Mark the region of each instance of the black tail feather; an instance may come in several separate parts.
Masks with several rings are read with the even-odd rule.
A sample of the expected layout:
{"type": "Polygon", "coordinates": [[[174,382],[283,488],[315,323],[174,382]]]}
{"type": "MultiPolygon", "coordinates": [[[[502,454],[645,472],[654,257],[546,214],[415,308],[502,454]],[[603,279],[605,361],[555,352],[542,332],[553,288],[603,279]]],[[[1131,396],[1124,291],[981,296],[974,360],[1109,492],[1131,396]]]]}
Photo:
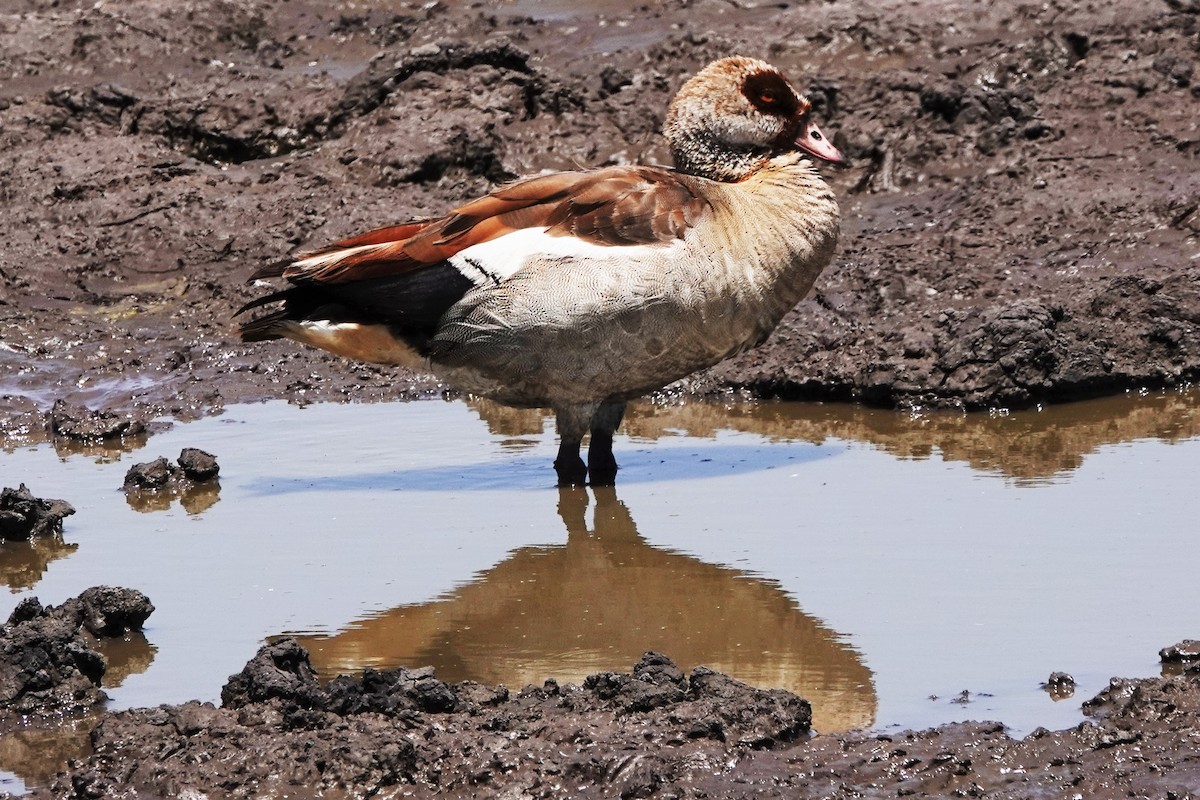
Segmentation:
{"type": "Polygon", "coordinates": [[[284,338],[283,334],[279,331],[280,324],[289,320],[289,313],[285,309],[245,322],[238,327],[238,334],[243,342],[254,342],[274,340],[284,338]]]}
{"type": "Polygon", "coordinates": [[[292,257],[288,257],[265,265],[254,272],[247,280],[248,284],[258,280],[281,277],[286,268],[295,263],[296,259],[292,257]]]}
{"type": "MultiPolygon", "coordinates": [[[[284,323],[290,321],[321,320],[390,325],[400,334],[422,340],[434,334],[442,316],[475,285],[447,261],[397,276],[342,283],[292,285],[249,301],[236,311],[234,316],[282,301],[283,308],[242,324],[238,330],[243,341],[249,342],[283,338],[284,323]]],[[[265,267],[255,275],[269,277],[278,264],[265,267]]],[[[280,262],[285,266],[292,261],[280,262]]]]}
{"type": "Polygon", "coordinates": [[[277,302],[288,300],[293,291],[291,288],[273,292],[267,295],[255,299],[248,302],[239,308],[233,315],[235,317],[240,315],[247,311],[277,302]]]}

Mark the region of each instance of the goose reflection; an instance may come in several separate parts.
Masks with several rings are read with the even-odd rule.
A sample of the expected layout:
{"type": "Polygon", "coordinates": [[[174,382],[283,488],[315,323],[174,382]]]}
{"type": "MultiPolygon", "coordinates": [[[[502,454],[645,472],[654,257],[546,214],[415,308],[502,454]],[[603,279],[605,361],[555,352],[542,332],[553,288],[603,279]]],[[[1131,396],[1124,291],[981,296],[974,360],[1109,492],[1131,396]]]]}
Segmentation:
{"type": "Polygon", "coordinates": [[[668,654],[685,670],[703,663],[757,686],[787,688],[811,701],[815,728],[823,732],[871,726],[877,708],[872,676],[857,652],[819,621],[803,613],[778,586],[735,569],[706,563],[687,555],[650,546],[639,533],[628,510],[611,487],[590,490],[595,503],[592,527],[587,526],[588,489],[559,489],[558,512],[569,534],[566,545],[516,549],[506,560],[446,596],[421,605],[404,606],[358,621],[338,634],[299,636],[323,678],[368,667],[434,666],[443,681],[473,680],[518,687],[552,678],[577,683],[593,672],[629,668],[648,648],[668,654]]]}

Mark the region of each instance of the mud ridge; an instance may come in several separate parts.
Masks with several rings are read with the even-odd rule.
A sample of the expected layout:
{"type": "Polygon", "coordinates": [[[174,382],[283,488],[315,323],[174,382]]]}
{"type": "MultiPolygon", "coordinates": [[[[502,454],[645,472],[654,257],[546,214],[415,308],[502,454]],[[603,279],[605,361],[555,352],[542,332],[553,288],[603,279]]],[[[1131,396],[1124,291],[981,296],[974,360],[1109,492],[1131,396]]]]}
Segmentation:
{"type": "Polygon", "coordinates": [[[1192,796],[1200,758],[1191,748],[1178,749],[1179,737],[1195,729],[1200,708],[1200,675],[1193,666],[1174,676],[1141,680],[1117,680],[1083,707],[1093,719],[1065,732],[1039,729],[1023,740],[1012,740],[997,723],[958,723],[923,732],[810,736],[811,709],[805,701],[782,690],[758,690],[700,666],[685,676],[666,655],[647,653],[629,672],[592,675],[579,686],[547,683],[516,692],[469,682],[445,684],[428,669],[370,670],[320,686],[305,651],[291,638],[267,644],[223,689],[221,707],[196,702],[105,714],[91,735],[93,754],[76,762],[35,797],[175,796],[216,791],[230,797],[347,792],[356,796],[702,797],[957,796],[1005,798],[1072,795],[1192,796]]]}

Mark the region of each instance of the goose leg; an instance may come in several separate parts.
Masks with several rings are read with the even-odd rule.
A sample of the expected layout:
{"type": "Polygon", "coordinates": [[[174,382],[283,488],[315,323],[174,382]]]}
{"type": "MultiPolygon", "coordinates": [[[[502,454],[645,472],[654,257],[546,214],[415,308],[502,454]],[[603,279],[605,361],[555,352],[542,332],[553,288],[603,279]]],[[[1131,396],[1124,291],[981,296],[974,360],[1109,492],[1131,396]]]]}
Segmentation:
{"type": "Polygon", "coordinates": [[[610,486],[614,484],[618,467],[612,451],[613,435],[622,421],[626,406],[625,402],[602,403],[591,417],[591,436],[588,451],[588,468],[590,475],[591,486],[610,486]]]}
{"type": "Polygon", "coordinates": [[[585,407],[566,407],[556,409],[556,428],[561,441],[554,465],[560,487],[581,486],[586,484],[587,468],[579,453],[582,440],[593,414],[594,406],[585,407]]]}

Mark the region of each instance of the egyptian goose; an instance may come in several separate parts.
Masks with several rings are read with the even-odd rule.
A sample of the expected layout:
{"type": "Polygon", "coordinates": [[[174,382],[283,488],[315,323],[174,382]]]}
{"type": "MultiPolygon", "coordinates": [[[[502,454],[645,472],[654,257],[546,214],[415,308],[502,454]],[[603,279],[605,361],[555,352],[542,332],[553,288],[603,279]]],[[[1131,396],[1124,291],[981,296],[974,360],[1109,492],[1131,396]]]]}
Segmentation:
{"type": "Polygon", "coordinates": [[[257,270],[250,280],[283,277],[290,286],[250,302],[238,312],[282,301],[283,308],[240,325],[243,342],[286,338],[354,359],[428,369],[453,387],[513,406],[554,408],[561,443],[554,465],[560,485],[613,484],[617,471],[611,443],[628,401],[759,344],[805,294],[833,255],[840,221],[835,197],[808,157],[839,164],[845,159],[811,120],[809,104],[774,67],[760,60],[733,56],[712,63],[685,83],[668,108],[664,127],[677,167],[621,166],[527,177],[459,207],[442,217],[381,228],[257,270]],[[587,465],[579,456],[581,440],[591,431],[587,465]]]}

